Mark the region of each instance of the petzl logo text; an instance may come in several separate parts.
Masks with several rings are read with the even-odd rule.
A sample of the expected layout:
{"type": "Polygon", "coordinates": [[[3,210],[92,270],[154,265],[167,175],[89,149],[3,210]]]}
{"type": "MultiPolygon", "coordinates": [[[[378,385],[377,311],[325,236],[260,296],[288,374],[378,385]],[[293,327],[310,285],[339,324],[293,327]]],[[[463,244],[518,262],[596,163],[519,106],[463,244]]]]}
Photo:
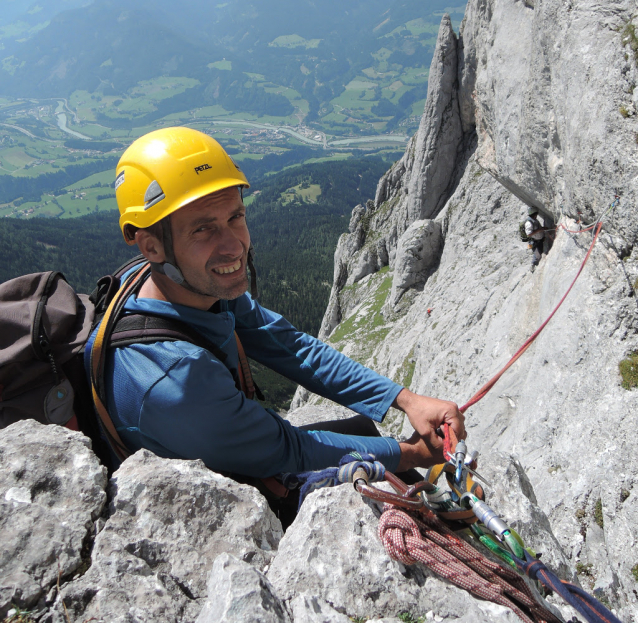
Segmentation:
{"type": "Polygon", "coordinates": [[[213,168],[208,164],[204,164],[194,168],[195,172],[199,175],[200,172],[203,171],[213,168]]]}

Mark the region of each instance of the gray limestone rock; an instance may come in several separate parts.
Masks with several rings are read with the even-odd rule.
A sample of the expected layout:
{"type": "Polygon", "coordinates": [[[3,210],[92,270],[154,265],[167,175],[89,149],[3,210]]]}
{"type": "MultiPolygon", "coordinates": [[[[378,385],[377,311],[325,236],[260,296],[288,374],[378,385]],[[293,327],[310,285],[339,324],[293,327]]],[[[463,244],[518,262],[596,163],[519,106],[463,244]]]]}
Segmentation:
{"type": "Polygon", "coordinates": [[[463,134],[459,109],[457,73],[458,69],[457,40],[450,19],[446,14],[442,20],[428,80],[428,94],[424,112],[414,146],[413,162],[405,166],[414,172],[407,184],[407,227],[416,220],[433,218],[443,206],[448,196],[456,164],[462,145],[463,134]]]}
{"type": "Polygon", "coordinates": [[[424,285],[428,271],[434,267],[439,258],[442,240],[440,223],[433,220],[415,220],[399,239],[394,268],[389,304],[393,306],[397,304],[402,295],[410,288],[424,285]]]}
{"type": "MultiPolygon", "coordinates": [[[[567,2],[560,0],[529,3],[512,0],[469,0],[463,32],[466,73],[462,101],[474,100],[476,127],[479,138],[478,162],[510,190],[530,205],[535,205],[558,220],[562,211],[576,220],[580,211],[588,222],[602,211],[615,191],[628,198],[636,194],[638,165],[632,155],[636,152],[635,133],[638,128],[638,118],[633,112],[638,76],[631,32],[637,14],[634,0],[567,2]]],[[[638,217],[634,211],[623,210],[623,216],[608,225],[632,245],[638,230],[638,217]]]]}
{"type": "Polygon", "coordinates": [[[208,581],[208,598],[195,623],[292,623],[280,599],[275,595],[269,582],[259,570],[227,553],[222,553],[215,559],[208,581]]]}
{"type": "Polygon", "coordinates": [[[352,623],[352,618],[338,612],[326,602],[314,595],[300,594],[290,601],[289,608],[292,613],[294,623],[352,623]]]}
{"type": "Polygon", "coordinates": [[[285,416],[288,421],[295,426],[303,426],[319,422],[333,420],[343,420],[354,416],[357,414],[349,409],[331,402],[326,401],[326,403],[319,405],[307,405],[300,408],[289,411],[285,416]]]}
{"type": "MultiPolygon", "coordinates": [[[[270,562],[282,534],[281,526],[264,499],[253,487],[239,484],[207,469],[202,462],[162,459],[145,450],[141,450],[124,462],[111,480],[110,493],[112,498],[108,520],[96,539],[92,554],[92,566],[84,576],[63,589],[60,595],[75,622],[93,617],[98,621],[194,621],[207,595],[206,582],[213,563],[219,554],[228,553],[259,568],[270,562]]],[[[59,602],[52,620],[62,621],[59,602]]]]}
{"type": "Polygon", "coordinates": [[[0,431],[0,619],[4,619],[12,604],[24,609],[40,609],[44,607],[45,597],[61,576],[63,582],[90,564],[86,549],[94,535],[94,527],[106,501],[106,471],[91,450],[90,441],[81,434],[55,425],[44,426],[32,420],[23,420],[0,431]]]}

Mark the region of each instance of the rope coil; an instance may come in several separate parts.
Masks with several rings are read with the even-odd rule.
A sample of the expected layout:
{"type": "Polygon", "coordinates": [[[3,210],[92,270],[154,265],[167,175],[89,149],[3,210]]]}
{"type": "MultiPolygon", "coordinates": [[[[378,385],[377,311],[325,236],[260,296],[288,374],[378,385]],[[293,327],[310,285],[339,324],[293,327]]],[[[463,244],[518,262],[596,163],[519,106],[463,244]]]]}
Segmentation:
{"type": "Polygon", "coordinates": [[[422,563],[438,575],[459,587],[483,599],[510,608],[526,623],[561,623],[559,619],[548,610],[536,602],[529,588],[516,572],[489,560],[443,525],[431,511],[422,512],[422,521],[410,516],[406,512],[387,506],[379,521],[379,536],[386,550],[391,557],[407,565],[422,563]]]}

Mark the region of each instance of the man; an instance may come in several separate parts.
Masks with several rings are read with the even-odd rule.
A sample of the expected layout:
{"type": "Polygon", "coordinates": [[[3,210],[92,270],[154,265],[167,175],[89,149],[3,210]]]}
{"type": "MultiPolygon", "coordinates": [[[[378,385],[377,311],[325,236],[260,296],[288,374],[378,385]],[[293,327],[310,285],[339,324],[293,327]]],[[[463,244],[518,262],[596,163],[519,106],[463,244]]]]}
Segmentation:
{"type": "Polygon", "coordinates": [[[166,341],[115,348],[108,353],[105,377],[108,411],[120,437],[132,452],[144,446],[162,457],[199,458],[212,470],[258,478],[333,466],[348,451],[372,452],[392,472],[443,462],[442,441],[435,431],[446,421],[461,439],[465,436],[463,418],[455,403],[419,396],[351,360],[320,341],[297,330],[281,316],[260,306],[247,292],[251,245],[241,191],[249,186],[245,176],[215,140],[187,127],[157,130],[135,141],[122,156],[117,168],[115,186],[122,230],[127,244],[135,244],[151,264],[152,273],[139,292],[128,299],[124,311],[177,319],[190,325],[225,353],[225,359],[191,343],[166,341]],[[381,421],[390,405],[405,411],[416,432],[407,442],[398,443],[391,438],[297,429],[241,392],[236,383],[239,355],[235,331],[247,355],[311,390],[376,421],[381,421]]]}
{"type": "Polygon", "coordinates": [[[530,271],[533,272],[540,261],[542,254],[545,234],[545,230],[537,218],[538,210],[533,207],[528,207],[528,217],[525,222],[524,227],[526,236],[531,240],[532,258],[530,271]]]}

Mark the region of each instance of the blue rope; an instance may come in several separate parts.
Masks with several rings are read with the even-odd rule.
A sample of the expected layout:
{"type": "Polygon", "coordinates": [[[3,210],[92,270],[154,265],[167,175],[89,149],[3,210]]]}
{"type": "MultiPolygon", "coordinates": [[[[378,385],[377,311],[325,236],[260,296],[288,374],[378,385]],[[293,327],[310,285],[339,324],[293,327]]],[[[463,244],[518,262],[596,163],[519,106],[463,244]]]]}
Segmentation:
{"type": "Polygon", "coordinates": [[[301,485],[299,500],[299,509],[308,494],[320,488],[335,486],[347,482],[353,482],[353,476],[357,469],[362,468],[366,473],[370,482],[377,482],[383,480],[385,476],[385,466],[376,460],[374,455],[353,452],[341,458],[338,467],[327,468],[319,471],[310,471],[293,474],[283,474],[281,478],[284,485],[290,489],[296,488],[301,485]]]}
{"type": "Polygon", "coordinates": [[[561,580],[541,562],[524,550],[526,558],[525,562],[517,557],[512,556],[519,570],[525,573],[530,579],[539,581],[546,589],[550,589],[557,593],[569,604],[573,607],[590,623],[620,623],[622,622],[597,600],[577,586],[561,580]]]}

